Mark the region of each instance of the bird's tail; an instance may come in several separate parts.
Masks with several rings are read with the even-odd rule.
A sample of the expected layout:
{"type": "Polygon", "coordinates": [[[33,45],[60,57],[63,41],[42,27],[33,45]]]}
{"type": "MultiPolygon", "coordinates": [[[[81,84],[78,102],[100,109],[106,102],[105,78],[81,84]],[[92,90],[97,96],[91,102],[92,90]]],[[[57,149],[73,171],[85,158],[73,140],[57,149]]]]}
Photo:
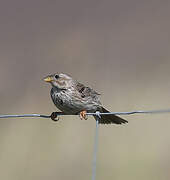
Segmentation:
{"type": "MultiPolygon", "coordinates": [[[[118,116],[110,114],[111,115],[101,115],[101,119],[100,117],[99,122],[101,124],[117,124],[128,123],[128,121],[123,119],[118,116]]],[[[102,110],[100,112],[104,113],[108,113],[109,111],[102,107],[102,110]]],[[[96,120],[96,116],[94,116],[95,118],[96,120]]]]}

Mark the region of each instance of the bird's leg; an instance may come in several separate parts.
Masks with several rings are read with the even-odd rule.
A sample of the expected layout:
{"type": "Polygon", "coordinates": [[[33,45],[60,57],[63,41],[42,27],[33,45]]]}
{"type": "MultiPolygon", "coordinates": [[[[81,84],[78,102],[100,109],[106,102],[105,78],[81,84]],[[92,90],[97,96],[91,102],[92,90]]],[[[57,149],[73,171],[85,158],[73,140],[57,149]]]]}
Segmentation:
{"type": "Polygon", "coordinates": [[[88,118],[86,113],[88,112],[86,110],[82,110],[84,111],[81,111],[79,115],[81,120],[85,119],[86,121],[88,118]]]}
{"type": "Polygon", "coordinates": [[[58,121],[59,119],[58,115],[63,114],[63,112],[52,112],[52,114],[50,116],[53,121],[58,121]],[[57,118],[57,119],[56,120],[56,118],[57,118]]]}

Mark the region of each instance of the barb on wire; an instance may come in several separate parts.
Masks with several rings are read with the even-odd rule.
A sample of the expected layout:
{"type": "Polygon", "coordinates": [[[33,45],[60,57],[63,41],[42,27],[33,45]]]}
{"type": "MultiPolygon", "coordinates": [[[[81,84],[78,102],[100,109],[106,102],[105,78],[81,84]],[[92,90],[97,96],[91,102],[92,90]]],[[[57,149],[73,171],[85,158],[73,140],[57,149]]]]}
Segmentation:
{"type": "MultiPolygon", "coordinates": [[[[157,110],[143,111],[138,110],[140,111],[121,112],[114,112],[102,113],[98,111],[94,113],[87,113],[87,115],[95,115],[99,117],[101,116],[99,115],[105,115],[103,114],[112,115],[126,115],[141,114],[150,114],[165,113],[170,113],[170,109],[163,109],[161,110],[157,110]]],[[[51,115],[34,114],[20,114],[22,115],[17,114],[13,115],[8,114],[6,115],[0,115],[0,118],[24,118],[28,117],[28,118],[32,117],[45,118],[51,118],[51,115]]],[[[65,114],[61,112],[56,112],[57,116],[74,115],[72,114],[65,114]]]]}

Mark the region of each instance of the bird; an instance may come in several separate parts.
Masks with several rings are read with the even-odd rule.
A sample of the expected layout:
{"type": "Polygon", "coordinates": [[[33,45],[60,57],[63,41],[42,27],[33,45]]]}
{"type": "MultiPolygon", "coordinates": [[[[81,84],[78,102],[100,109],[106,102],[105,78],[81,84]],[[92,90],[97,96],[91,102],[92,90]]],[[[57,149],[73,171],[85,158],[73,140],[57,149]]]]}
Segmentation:
{"type": "MultiPolygon", "coordinates": [[[[101,103],[99,98],[100,94],[91,88],[79,82],[71,77],[70,75],[62,73],[55,73],[45,77],[43,80],[48,83],[50,83],[52,87],[50,92],[51,98],[56,107],[61,111],[60,113],[75,115],[79,114],[80,118],[85,119],[86,121],[87,117],[86,113],[93,113],[97,111],[101,112],[102,113],[108,113],[109,111],[103,107],[101,103]]],[[[105,115],[100,115],[99,122],[101,124],[121,124],[128,123],[128,121],[118,116],[111,114],[103,114],[105,115]]],[[[51,115],[51,119],[54,120],[57,116],[57,112],[53,112],[51,115]]],[[[97,118],[95,114],[94,117],[97,121],[97,118]]]]}

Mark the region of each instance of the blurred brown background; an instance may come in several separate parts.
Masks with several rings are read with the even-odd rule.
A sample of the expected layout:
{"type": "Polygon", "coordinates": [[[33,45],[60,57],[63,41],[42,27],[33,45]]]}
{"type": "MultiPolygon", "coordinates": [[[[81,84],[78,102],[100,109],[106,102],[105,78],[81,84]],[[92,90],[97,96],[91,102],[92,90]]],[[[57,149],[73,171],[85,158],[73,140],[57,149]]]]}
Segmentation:
{"type": "MultiPolygon", "coordinates": [[[[28,0],[0,0],[0,114],[25,113],[36,113],[49,114],[56,109],[49,96],[50,86],[42,81],[43,76],[56,72],[64,72],[70,74],[78,80],[92,87],[102,94],[101,98],[105,107],[112,111],[148,110],[155,109],[170,108],[169,96],[170,92],[170,20],[170,1],[161,0],[113,0],[98,1],[92,0],[57,0],[28,0]]],[[[77,117],[62,117],[60,121],[56,123],[45,119],[0,119],[0,179],[7,180],[66,180],[70,179],[79,180],[86,180],[91,178],[92,157],[94,138],[95,122],[93,118],[89,117],[88,121],[82,121],[77,117]]],[[[157,115],[136,115],[124,117],[130,121],[128,125],[119,126],[113,125],[100,126],[99,133],[99,147],[97,165],[97,179],[136,180],[150,179],[159,180],[168,180],[170,176],[170,114],[161,114],[157,115]]]]}

